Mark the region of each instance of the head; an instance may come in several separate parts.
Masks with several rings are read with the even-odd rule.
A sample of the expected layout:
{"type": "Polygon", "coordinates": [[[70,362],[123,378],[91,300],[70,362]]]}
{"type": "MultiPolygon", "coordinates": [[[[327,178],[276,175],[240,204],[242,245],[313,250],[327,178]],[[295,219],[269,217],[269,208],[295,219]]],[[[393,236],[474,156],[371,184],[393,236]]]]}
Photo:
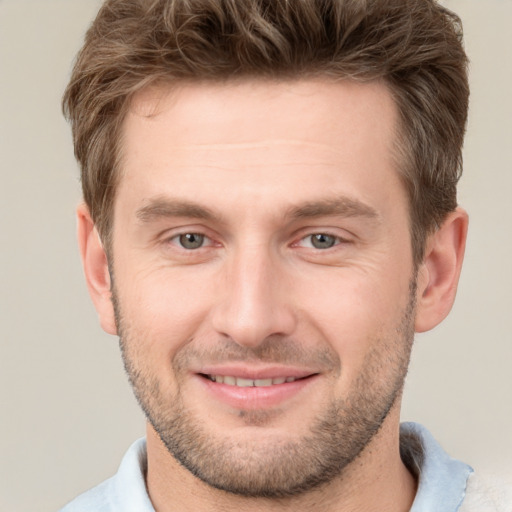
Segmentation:
{"type": "Polygon", "coordinates": [[[393,457],[389,449],[397,441],[399,404],[414,332],[431,328],[447,314],[453,300],[463,251],[466,220],[456,209],[456,188],[467,105],[466,63],[456,17],[435,3],[422,0],[303,2],[217,0],[178,1],[108,0],[89,31],[64,100],[72,122],[86,205],[78,215],[82,252],[89,287],[105,330],[120,335],[126,369],[154,433],[178,462],[208,485],[246,496],[279,497],[296,495],[334,480],[360,456],[359,467],[380,466],[393,457]]]}
{"type": "Polygon", "coordinates": [[[461,155],[468,103],[467,60],[463,49],[460,20],[434,0],[372,0],[290,1],[186,0],[107,0],[88,32],[63,100],[64,110],[72,124],[76,156],[81,166],[84,198],[107,249],[111,235],[113,206],[119,180],[123,123],[132,99],[137,92],[157,83],[176,84],[187,82],[223,82],[251,78],[281,80],[324,76],[335,80],[349,78],[360,82],[383,81],[395,100],[400,117],[396,134],[397,168],[408,193],[412,245],[415,262],[419,263],[423,256],[426,238],[457,205],[456,187],[461,171],[461,155]]]}

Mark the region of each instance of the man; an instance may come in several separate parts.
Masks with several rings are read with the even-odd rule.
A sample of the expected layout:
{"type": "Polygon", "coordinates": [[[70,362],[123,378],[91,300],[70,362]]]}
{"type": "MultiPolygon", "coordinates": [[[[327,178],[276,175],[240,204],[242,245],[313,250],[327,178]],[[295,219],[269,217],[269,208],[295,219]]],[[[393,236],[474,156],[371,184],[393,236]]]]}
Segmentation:
{"type": "Polygon", "coordinates": [[[425,429],[416,424],[399,425],[400,402],[414,334],[431,329],[444,319],[453,304],[463,257],[468,220],[455,201],[468,99],[466,64],[457,17],[431,0],[318,1],[250,0],[107,0],[89,31],[63,101],[73,128],[75,150],[82,169],[84,204],[78,210],[79,239],[87,283],[104,330],[118,335],[126,371],[148,420],[146,438],[131,446],[116,476],[73,501],[63,511],[125,511],[216,510],[429,511],[510,510],[500,489],[488,489],[467,464],[449,458],[425,429]]]}

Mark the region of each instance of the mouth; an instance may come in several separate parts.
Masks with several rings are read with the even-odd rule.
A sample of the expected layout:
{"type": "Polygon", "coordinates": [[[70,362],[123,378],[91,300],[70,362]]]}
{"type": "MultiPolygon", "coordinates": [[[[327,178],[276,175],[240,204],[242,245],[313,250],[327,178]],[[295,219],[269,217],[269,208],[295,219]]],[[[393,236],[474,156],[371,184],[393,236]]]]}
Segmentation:
{"type": "Polygon", "coordinates": [[[285,384],[286,383],[291,383],[308,377],[281,377],[273,378],[253,379],[224,375],[201,374],[201,376],[214,382],[231,386],[244,387],[267,387],[285,384]]]}
{"type": "Polygon", "coordinates": [[[321,375],[315,372],[287,369],[281,372],[275,368],[266,370],[226,368],[224,370],[213,368],[196,373],[197,382],[202,383],[202,388],[206,393],[209,400],[218,401],[227,405],[236,410],[267,410],[279,407],[295,397],[300,396],[316,382],[321,375]]]}

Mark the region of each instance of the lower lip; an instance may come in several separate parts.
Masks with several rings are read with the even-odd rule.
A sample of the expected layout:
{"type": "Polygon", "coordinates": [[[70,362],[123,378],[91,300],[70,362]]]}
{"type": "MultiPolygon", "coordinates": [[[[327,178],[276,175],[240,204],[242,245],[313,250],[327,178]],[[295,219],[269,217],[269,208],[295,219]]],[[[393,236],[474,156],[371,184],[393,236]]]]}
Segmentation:
{"type": "Polygon", "coordinates": [[[258,387],[254,386],[248,387],[243,387],[235,386],[214,382],[202,376],[197,376],[207,391],[216,399],[236,409],[251,410],[265,409],[275,407],[280,405],[284,402],[298,395],[302,392],[316,380],[317,374],[312,376],[287,383],[258,387]]]}

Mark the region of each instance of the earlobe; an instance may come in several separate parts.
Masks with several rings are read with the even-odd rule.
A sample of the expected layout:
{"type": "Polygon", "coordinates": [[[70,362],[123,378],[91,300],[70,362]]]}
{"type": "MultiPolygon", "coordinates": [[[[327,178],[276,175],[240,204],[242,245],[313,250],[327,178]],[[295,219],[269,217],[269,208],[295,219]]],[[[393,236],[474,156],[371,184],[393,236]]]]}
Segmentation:
{"type": "Polygon", "coordinates": [[[100,323],[103,329],[108,333],[113,335],[117,334],[114,311],[112,300],[111,283],[107,257],[105,250],[86,205],[82,204],[77,209],[77,230],[79,247],[85,276],[88,289],[99,317],[100,323]]]}
{"type": "Polygon", "coordinates": [[[449,313],[454,302],[463,261],[468,223],[468,215],[463,209],[459,208],[448,215],[440,228],[431,235],[427,241],[424,260],[418,271],[417,290],[417,306],[415,328],[416,332],[422,332],[430,330],[440,323],[449,313]]]}

